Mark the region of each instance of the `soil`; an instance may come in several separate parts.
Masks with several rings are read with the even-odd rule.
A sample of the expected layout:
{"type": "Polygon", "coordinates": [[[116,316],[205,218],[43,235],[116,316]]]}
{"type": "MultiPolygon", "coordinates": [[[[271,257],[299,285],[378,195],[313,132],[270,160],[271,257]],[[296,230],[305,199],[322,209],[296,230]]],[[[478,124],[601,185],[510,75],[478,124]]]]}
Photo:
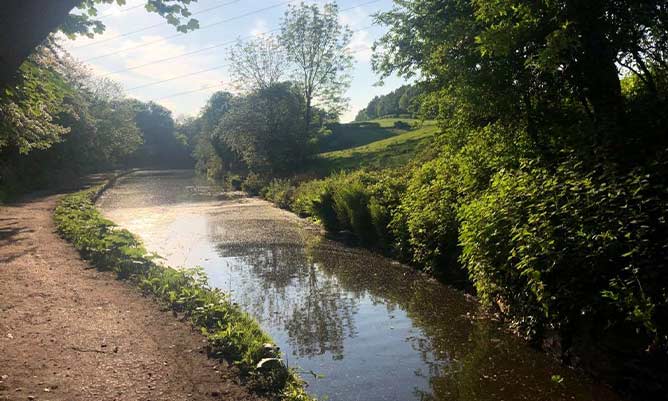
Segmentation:
{"type": "Polygon", "coordinates": [[[20,203],[0,207],[0,400],[216,400],[254,400],[259,398],[240,383],[238,373],[224,362],[207,358],[205,338],[187,323],[178,319],[129,284],[116,280],[112,274],[97,271],[79,257],[78,252],[56,234],[52,213],[60,194],[36,196],[20,203]]]}

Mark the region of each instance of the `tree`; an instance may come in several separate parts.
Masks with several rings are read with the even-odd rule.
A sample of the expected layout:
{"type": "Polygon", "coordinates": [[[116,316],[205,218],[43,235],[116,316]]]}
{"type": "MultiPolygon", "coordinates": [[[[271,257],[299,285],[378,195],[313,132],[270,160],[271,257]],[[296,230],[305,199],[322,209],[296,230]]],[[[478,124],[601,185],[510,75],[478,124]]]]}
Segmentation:
{"type": "Polygon", "coordinates": [[[665,33],[667,14],[665,2],[658,0],[644,1],[594,0],[590,1],[566,0],[539,2],[524,0],[503,1],[481,0],[426,0],[408,1],[398,0],[395,9],[377,15],[377,21],[391,28],[375,45],[374,67],[385,75],[395,72],[405,76],[414,76],[418,71],[440,105],[442,121],[463,122],[478,127],[493,123],[525,129],[543,154],[560,142],[578,140],[592,149],[620,147],[626,122],[624,100],[621,91],[619,61],[626,62],[651,86],[657,71],[667,71],[664,49],[668,43],[665,33]],[[578,133],[581,138],[568,138],[569,133],[578,133]]]}
{"type": "Polygon", "coordinates": [[[67,100],[72,96],[73,90],[65,74],[62,59],[58,56],[57,51],[50,43],[41,47],[21,67],[17,75],[17,84],[3,89],[0,98],[0,150],[6,147],[15,147],[21,154],[26,154],[35,149],[45,149],[60,140],[62,136],[69,132],[69,128],[59,125],[57,121],[59,114],[70,111],[67,100]]]}
{"type": "Polygon", "coordinates": [[[151,102],[145,103],[135,100],[131,101],[134,112],[134,120],[139,128],[143,139],[142,145],[133,156],[133,161],[135,165],[144,166],[184,166],[189,164],[189,157],[187,148],[185,144],[177,138],[175,124],[172,116],[171,111],[158,104],[151,102]]]}
{"type": "Polygon", "coordinates": [[[285,50],[274,36],[262,36],[243,42],[239,40],[234,47],[230,49],[229,60],[231,73],[235,82],[239,88],[244,91],[250,91],[262,89],[266,89],[280,82],[286,73],[287,67],[287,61],[285,50]]]}
{"type": "Polygon", "coordinates": [[[216,130],[215,136],[224,142],[247,166],[250,171],[260,174],[278,174],[295,171],[297,166],[309,155],[309,135],[302,123],[301,116],[304,108],[303,99],[298,89],[290,83],[280,83],[265,89],[261,89],[244,96],[235,98],[229,110],[222,118],[216,130]]]}
{"type": "Polygon", "coordinates": [[[290,5],[284,16],[281,27],[280,41],[285,48],[289,59],[294,65],[293,79],[298,83],[306,103],[304,114],[305,125],[309,130],[312,116],[312,109],[314,104],[331,112],[340,113],[345,101],[343,94],[349,83],[349,71],[352,66],[352,56],[348,48],[353,32],[346,26],[341,25],[338,18],[338,6],[332,3],[324,4],[322,11],[316,4],[308,5],[302,3],[298,6],[290,5]]]}
{"type": "MultiPolygon", "coordinates": [[[[71,37],[81,34],[91,37],[104,31],[104,24],[95,18],[98,4],[125,4],[126,0],[62,0],[54,1],[32,0],[5,0],[0,8],[0,87],[10,82],[20,65],[24,62],[37,46],[44,42],[48,35],[54,32],[60,27],[61,31],[71,37]],[[76,6],[82,12],[78,14],[69,14],[76,6]]],[[[198,28],[198,22],[194,19],[184,20],[190,16],[188,6],[193,0],[146,0],[146,11],[157,13],[162,16],[171,24],[176,26],[179,31],[185,32],[198,28]]]]}

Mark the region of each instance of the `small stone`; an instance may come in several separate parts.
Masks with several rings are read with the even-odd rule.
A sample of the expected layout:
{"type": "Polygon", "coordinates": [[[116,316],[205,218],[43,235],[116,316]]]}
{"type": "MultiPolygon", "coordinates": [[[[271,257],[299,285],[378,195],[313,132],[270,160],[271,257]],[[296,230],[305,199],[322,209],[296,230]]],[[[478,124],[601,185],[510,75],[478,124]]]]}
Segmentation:
{"type": "Polygon", "coordinates": [[[46,388],[44,388],[44,392],[50,392],[51,390],[52,389],[46,388]]]}
{"type": "Polygon", "coordinates": [[[1,375],[0,378],[0,379],[5,380],[9,377],[8,375],[4,374],[5,375],[1,375]]]}
{"type": "Polygon", "coordinates": [[[12,339],[15,337],[10,333],[8,333],[7,336],[7,338],[12,339]]]}
{"type": "Polygon", "coordinates": [[[35,400],[36,398],[37,397],[31,395],[27,397],[29,401],[30,400],[35,400]]]}

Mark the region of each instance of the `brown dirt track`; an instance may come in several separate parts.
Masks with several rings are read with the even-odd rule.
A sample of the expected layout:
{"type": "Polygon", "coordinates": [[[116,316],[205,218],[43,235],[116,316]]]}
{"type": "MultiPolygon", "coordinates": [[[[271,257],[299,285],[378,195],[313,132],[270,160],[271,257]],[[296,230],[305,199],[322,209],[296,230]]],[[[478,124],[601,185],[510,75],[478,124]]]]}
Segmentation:
{"type": "Polygon", "coordinates": [[[204,337],[128,284],[115,280],[114,275],[93,270],[71,246],[57,235],[51,214],[60,195],[48,195],[0,208],[0,400],[208,400],[212,399],[251,400],[259,398],[240,385],[235,370],[206,357],[204,337]]]}

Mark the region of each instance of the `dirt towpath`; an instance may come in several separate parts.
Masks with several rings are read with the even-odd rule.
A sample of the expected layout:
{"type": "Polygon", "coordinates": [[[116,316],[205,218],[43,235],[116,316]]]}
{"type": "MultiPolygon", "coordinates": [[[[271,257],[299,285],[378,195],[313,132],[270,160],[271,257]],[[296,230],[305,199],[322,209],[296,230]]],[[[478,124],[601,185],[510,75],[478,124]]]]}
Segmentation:
{"type": "Polygon", "coordinates": [[[112,274],[98,272],[90,267],[67,242],[58,237],[51,214],[60,195],[48,195],[10,206],[0,206],[0,400],[215,400],[252,400],[258,398],[238,383],[235,371],[206,357],[204,337],[126,283],[115,280],[112,274]]]}

